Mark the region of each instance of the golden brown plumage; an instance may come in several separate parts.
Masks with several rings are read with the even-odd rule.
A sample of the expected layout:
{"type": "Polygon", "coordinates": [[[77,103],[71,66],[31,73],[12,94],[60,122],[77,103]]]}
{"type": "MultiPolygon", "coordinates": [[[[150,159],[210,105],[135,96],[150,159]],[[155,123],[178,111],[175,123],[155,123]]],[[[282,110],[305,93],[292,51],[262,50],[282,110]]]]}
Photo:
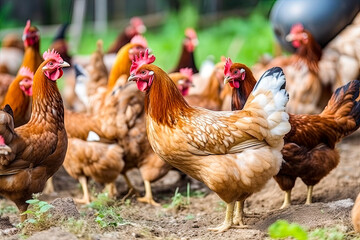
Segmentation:
{"type": "MultiPolygon", "coordinates": [[[[113,184],[120,173],[123,169],[124,165],[123,156],[123,149],[117,144],[110,144],[99,142],[92,142],[86,141],[76,138],[69,138],[67,151],[63,166],[70,176],[80,181],[84,192],[84,197],[79,202],[88,204],[90,201],[90,197],[87,188],[87,178],[91,178],[100,183],[105,184],[113,184]]],[[[117,193],[111,191],[108,195],[113,196],[117,193]]]]}
{"type": "MultiPolygon", "coordinates": [[[[270,178],[278,172],[282,159],[280,151],[283,145],[283,137],[290,129],[284,107],[288,99],[286,91],[282,89],[285,82],[281,69],[273,69],[266,73],[257,88],[250,97],[243,111],[233,112],[215,112],[201,108],[191,107],[187,104],[175,85],[165,72],[156,66],[147,63],[152,63],[155,59],[146,54],[140,58],[139,63],[133,63],[134,68],[129,79],[137,82],[138,88],[146,93],[145,100],[145,108],[147,115],[147,134],[152,147],[160,158],[194,178],[203,182],[221,198],[227,203],[227,213],[224,223],[213,230],[221,232],[230,228],[233,223],[233,212],[236,200],[241,202],[253,193],[260,190],[270,178]],[[275,101],[277,107],[271,104],[275,101]]],[[[235,213],[234,221],[238,224],[243,224],[239,208],[235,213]]]]}
{"type": "Polygon", "coordinates": [[[86,140],[90,131],[92,131],[99,135],[100,137],[104,137],[104,136],[101,131],[101,122],[99,118],[95,115],[87,113],[79,113],[68,110],[65,110],[64,119],[66,131],[69,138],[78,138],[84,140],[86,140]]]}
{"type": "Polygon", "coordinates": [[[138,168],[145,183],[145,197],[138,199],[139,201],[158,205],[153,199],[151,191],[150,183],[155,181],[161,178],[169,171],[171,167],[158,157],[152,150],[146,135],[144,104],[144,95],[137,90],[135,84],[129,83],[122,85],[121,79],[118,83],[119,85],[114,87],[113,92],[106,97],[105,103],[102,107],[99,116],[102,121],[102,132],[110,139],[117,139],[118,143],[124,150],[124,159],[125,165],[122,174],[126,174],[127,171],[133,168],[138,168]]]}
{"type": "MultiPolygon", "coordinates": [[[[301,178],[304,183],[308,186],[308,195],[306,203],[311,203],[312,199],[312,190],[315,185],[333,169],[339,164],[339,155],[334,145],[343,138],[358,129],[360,122],[360,104],[358,100],[360,86],[360,82],[355,80],[335,91],[324,110],[319,115],[299,115],[289,114],[289,120],[291,127],[290,132],[285,135],[284,139],[285,143],[282,152],[284,161],[278,174],[274,177],[282,190],[286,191],[284,203],[282,207],[288,207],[291,203],[291,190],[295,184],[296,178],[301,178]]],[[[243,65],[235,63],[231,67],[231,71],[225,76],[239,82],[239,88],[233,88],[233,94],[232,103],[236,102],[246,100],[256,83],[254,78],[241,81],[234,76],[234,70],[245,69],[243,65]],[[243,87],[247,84],[247,88],[243,87]]],[[[247,76],[251,76],[251,72],[247,67],[245,72],[247,76]]],[[[240,110],[242,107],[237,108],[235,104],[233,110],[240,110]]]]}
{"type": "Polygon", "coordinates": [[[118,79],[121,75],[127,75],[127,78],[130,74],[130,70],[131,62],[134,57],[138,52],[143,51],[144,51],[147,46],[146,44],[132,43],[130,42],[125,45],[121,48],[117,54],[116,59],[112,68],[109,74],[108,87],[107,85],[108,91],[111,91],[118,79]]]}
{"type": "MultiPolygon", "coordinates": [[[[32,194],[42,191],[48,178],[56,172],[63,162],[67,147],[67,138],[64,126],[64,111],[61,97],[56,84],[56,79],[62,76],[62,67],[69,66],[55,53],[46,52],[46,60],[39,67],[34,76],[32,113],[30,121],[26,124],[15,129],[15,138],[10,142],[5,142],[12,150],[13,156],[9,160],[9,164],[0,166],[0,194],[13,201],[17,206],[21,213],[25,211],[28,205],[25,201],[31,198],[32,194]]],[[[22,215],[22,220],[26,219],[26,215],[22,215]]]]}
{"type": "Polygon", "coordinates": [[[305,29],[301,24],[296,24],[292,26],[290,33],[286,37],[287,41],[291,42],[296,49],[296,53],[288,57],[283,57],[283,56],[273,59],[270,63],[263,67],[255,70],[255,78],[257,78],[267,69],[274,66],[282,67],[287,79],[287,90],[289,93],[290,97],[287,109],[289,113],[298,114],[316,114],[321,112],[330,98],[332,93],[331,88],[328,83],[321,82],[319,75],[319,62],[322,56],[322,50],[320,46],[313,37],[311,33],[305,29]]]}
{"type": "Polygon", "coordinates": [[[2,106],[3,107],[8,104],[12,109],[14,113],[14,123],[16,128],[28,122],[30,118],[31,114],[31,103],[32,89],[33,73],[27,68],[22,67],[21,69],[28,69],[23,71],[19,71],[19,73],[14,80],[10,85],[8,90],[3,101],[2,106]]]}

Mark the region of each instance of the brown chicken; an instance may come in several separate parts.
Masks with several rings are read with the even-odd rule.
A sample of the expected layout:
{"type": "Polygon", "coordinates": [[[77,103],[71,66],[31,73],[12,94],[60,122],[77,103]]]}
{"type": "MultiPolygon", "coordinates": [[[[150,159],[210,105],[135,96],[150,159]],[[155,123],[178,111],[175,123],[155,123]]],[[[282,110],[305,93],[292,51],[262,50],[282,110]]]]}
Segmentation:
{"type": "Polygon", "coordinates": [[[152,150],[146,135],[144,104],[144,95],[138,91],[135,84],[129,83],[123,85],[123,80],[119,79],[112,92],[107,95],[99,113],[98,117],[101,121],[102,131],[108,139],[116,139],[120,147],[124,149],[124,159],[125,165],[122,172],[130,188],[133,188],[130,181],[126,176],[126,172],[133,168],[138,168],[144,181],[145,189],[145,196],[137,199],[138,201],[156,205],[160,205],[153,200],[151,188],[151,183],[159,179],[168,173],[171,167],[158,157],[152,150]]]}
{"type": "MultiPolygon", "coordinates": [[[[319,115],[297,115],[289,114],[289,120],[291,127],[291,131],[283,137],[285,142],[282,152],[284,161],[278,174],[274,177],[282,190],[286,192],[284,201],[282,208],[289,206],[291,203],[291,191],[298,176],[307,185],[308,189],[306,204],[312,203],[312,193],[313,187],[333,169],[339,164],[339,155],[335,146],[342,138],[350,134],[359,128],[360,120],[360,103],[358,99],[360,87],[360,83],[357,79],[342,87],[337,89],[329,101],[325,109],[319,115]]],[[[249,68],[242,64],[238,63],[232,64],[230,58],[225,65],[225,82],[229,82],[233,89],[232,106],[232,110],[238,110],[242,109],[256,82],[249,68]]]]}
{"type": "Polygon", "coordinates": [[[319,64],[322,54],[322,50],[320,46],[313,37],[311,33],[305,29],[301,23],[292,26],[290,33],[286,36],[286,40],[292,43],[293,46],[297,49],[295,54],[288,57],[280,57],[273,60],[267,65],[260,69],[254,70],[255,78],[258,78],[268,67],[278,66],[282,67],[287,79],[287,90],[291,97],[287,106],[288,112],[295,114],[318,114],[325,107],[332,94],[331,87],[329,84],[322,84],[319,77],[319,64]]]}
{"type": "Polygon", "coordinates": [[[110,47],[107,53],[116,53],[125,45],[130,42],[133,37],[137,35],[140,35],[146,32],[146,27],[143,22],[141,18],[137,17],[134,17],[130,19],[130,25],[126,27],[124,31],[120,34],[110,47]]]}
{"type": "MultiPolygon", "coordinates": [[[[35,72],[43,60],[39,52],[40,42],[40,38],[38,29],[34,26],[31,26],[30,20],[28,20],[23,32],[23,35],[25,51],[21,66],[29,68],[31,72],[35,72]]],[[[11,83],[13,82],[14,78],[6,74],[0,75],[0,102],[3,103],[6,93],[11,83]]],[[[6,99],[13,98],[17,98],[17,95],[11,95],[6,99]]],[[[11,59],[8,60],[11,61],[11,59]]]]}
{"type": "Polygon", "coordinates": [[[39,31],[35,26],[31,26],[31,23],[29,19],[24,30],[23,36],[25,49],[24,58],[21,66],[28,67],[32,72],[36,72],[38,68],[43,61],[43,59],[40,54],[40,36],[39,31]]]}
{"type": "Polygon", "coordinates": [[[179,90],[184,97],[188,95],[189,93],[189,89],[194,86],[192,81],[192,77],[193,73],[191,68],[183,68],[178,72],[170,73],[169,76],[174,82],[177,86],[179,90]]]}
{"type": "Polygon", "coordinates": [[[139,35],[133,37],[130,42],[122,47],[117,54],[115,62],[109,74],[108,86],[108,91],[111,91],[116,83],[120,76],[124,74],[128,76],[130,75],[129,70],[130,70],[131,62],[140,51],[144,51],[147,46],[147,42],[145,38],[139,35]]]}
{"type": "Polygon", "coordinates": [[[351,213],[352,217],[352,221],[354,228],[355,231],[360,233],[360,195],[359,193],[356,200],[351,213]]]}
{"type": "Polygon", "coordinates": [[[30,120],[31,114],[31,107],[32,87],[34,74],[29,68],[25,67],[21,67],[18,74],[14,80],[10,85],[8,91],[2,104],[2,109],[6,105],[10,105],[13,111],[14,115],[14,124],[16,128],[26,123],[30,120]]]}
{"type": "Polygon", "coordinates": [[[104,55],[103,50],[103,43],[100,39],[97,43],[97,49],[91,56],[89,65],[86,66],[85,69],[87,71],[89,79],[90,80],[86,82],[86,92],[88,96],[94,95],[94,94],[99,87],[103,87],[107,85],[109,75],[106,67],[103,60],[104,55]]]}
{"type": "Polygon", "coordinates": [[[174,83],[163,70],[152,64],[156,58],[146,52],[133,61],[129,81],[135,81],[139,90],[145,92],[145,107],[147,123],[147,132],[150,143],[155,152],[162,159],[192,177],[203,182],[226,202],[227,206],[225,221],[219,227],[210,229],[219,232],[225,231],[235,224],[243,224],[240,204],[251,194],[258,191],[265,185],[267,181],[277,173],[283,160],[280,150],[283,146],[283,137],[290,129],[288,118],[285,108],[288,98],[285,88],[285,78],[280,68],[273,68],[265,73],[250,96],[243,111],[231,112],[216,112],[188,105],[174,83]],[[235,202],[237,207],[233,216],[235,202]]]}
{"type": "Polygon", "coordinates": [[[79,203],[90,204],[90,197],[87,185],[87,178],[91,178],[100,183],[105,184],[111,198],[116,195],[116,188],[114,183],[117,177],[118,177],[124,166],[123,157],[123,149],[117,144],[106,144],[108,143],[86,141],[76,138],[68,138],[68,147],[63,166],[69,175],[78,180],[83,188],[83,199],[74,199],[79,203]]]}
{"type": "MultiPolygon", "coordinates": [[[[9,114],[2,112],[6,116],[1,118],[0,130],[0,134],[5,141],[1,146],[3,150],[0,156],[0,194],[13,201],[22,213],[28,208],[27,200],[31,198],[33,193],[41,192],[43,189],[48,178],[52,176],[62,164],[64,159],[67,147],[67,138],[64,126],[64,111],[61,97],[55,81],[62,76],[62,68],[70,65],[63,61],[57,53],[49,50],[43,56],[45,60],[36,71],[33,82],[33,96],[32,113],[30,121],[26,124],[14,130],[12,121],[9,121],[9,114]]],[[[21,216],[22,221],[26,219],[26,214],[21,216]]]]}
{"type": "Polygon", "coordinates": [[[182,69],[180,69],[180,73],[170,73],[169,76],[175,83],[189,105],[192,106],[202,107],[211,110],[230,110],[230,105],[231,97],[227,97],[231,94],[231,88],[228,86],[223,84],[223,70],[224,66],[223,62],[219,62],[221,63],[216,64],[210,77],[208,81],[208,85],[202,93],[196,94],[188,95],[189,90],[191,86],[194,86],[192,82],[192,71],[190,76],[190,73],[183,74],[181,73],[182,69]]]}
{"type": "Polygon", "coordinates": [[[97,92],[93,95],[89,97],[88,111],[91,113],[97,113],[101,112],[102,107],[105,103],[107,96],[111,94],[113,90],[119,88],[114,86],[116,85],[123,86],[126,82],[127,77],[130,75],[130,68],[132,59],[134,59],[135,55],[142,51],[147,47],[147,43],[145,38],[141,36],[135,36],[131,41],[131,42],[122,47],[119,51],[116,57],[116,60],[109,74],[109,77],[106,89],[102,88],[97,89],[97,92]]]}
{"type": "Polygon", "coordinates": [[[185,31],[185,38],[182,44],[182,50],[179,61],[176,67],[172,70],[169,72],[178,72],[183,68],[191,68],[193,71],[193,73],[197,73],[199,72],[195,64],[194,53],[195,49],[198,44],[198,40],[197,35],[194,29],[188,27],[185,31]]]}

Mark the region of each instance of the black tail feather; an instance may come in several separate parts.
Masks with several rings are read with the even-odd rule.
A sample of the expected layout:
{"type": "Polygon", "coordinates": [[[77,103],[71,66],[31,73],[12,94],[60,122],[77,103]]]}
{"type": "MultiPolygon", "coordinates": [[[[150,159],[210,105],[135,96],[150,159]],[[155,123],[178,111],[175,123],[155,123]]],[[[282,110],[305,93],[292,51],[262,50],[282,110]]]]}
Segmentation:
{"type": "Polygon", "coordinates": [[[65,39],[65,37],[66,31],[69,25],[69,23],[65,23],[61,25],[56,34],[53,40],[54,43],[56,40],[65,39]]]}
{"type": "Polygon", "coordinates": [[[3,109],[3,111],[4,111],[11,115],[13,119],[14,117],[13,111],[10,105],[8,104],[7,103],[3,109]]]}

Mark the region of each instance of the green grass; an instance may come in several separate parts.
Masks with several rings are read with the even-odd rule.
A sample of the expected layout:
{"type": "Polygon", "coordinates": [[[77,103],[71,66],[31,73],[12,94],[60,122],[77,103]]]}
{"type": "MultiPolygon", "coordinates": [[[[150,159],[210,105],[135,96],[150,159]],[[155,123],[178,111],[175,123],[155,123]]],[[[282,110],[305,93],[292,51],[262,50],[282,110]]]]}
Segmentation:
{"type": "MultiPolygon", "coordinates": [[[[257,7],[250,16],[246,18],[236,17],[230,17],[215,23],[211,26],[206,28],[199,28],[198,21],[200,17],[195,8],[185,5],[178,14],[172,13],[168,14],[165,24],[157,28],[148,30],[145,35],[149,45],[157,59],[155,63],[166,70],[169,70],[176,65],[180,55],[184,36],[184,30],[188,27],[194,27],[198,34],[199,44],[195,52],[195,60],[198,67],[210,55],[214,56],[216,61],[219,61],[221,56],[231,57],[233,61],[241,62],[251,66],[257,61],[262,54],[267,53],[273,54],[274,36],[270,24],[264,13],[269,11],[269,5],[264,10],[264,6],[257,7]]],[[[108,29],[107,33],[103,35],[96,35],[91,27],[85,27],[79,47],[76,54],[91,54],[95,49],[97,40],[102,39],[104,43],[104,48],[107,49],[122,29],[108,29]]],[[[41,52],[45,51],[50,45],[52,36],[42,36],[41,43],[41,52]]]]}
{"type": "Polygon", "coordinates": [[[337,225],[332,227],[321,228],[317,228],[312,230],[308,230],[298,224],[294,223],[290,223],[285,220],[278,220],[268,228],[268,232],[271,239],[290,239],[303,240],[343,240],[347,239],[360,240],[360,234],[355,234],[351,232],[346,232],[346,227],[342,227],[337,225]]]}

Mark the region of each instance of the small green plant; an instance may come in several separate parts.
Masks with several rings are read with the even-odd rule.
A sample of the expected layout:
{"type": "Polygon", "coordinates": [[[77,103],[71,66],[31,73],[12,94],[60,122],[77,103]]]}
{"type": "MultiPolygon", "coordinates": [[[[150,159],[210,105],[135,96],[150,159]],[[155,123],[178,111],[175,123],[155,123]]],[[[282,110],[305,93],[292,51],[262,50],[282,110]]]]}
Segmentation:
{"type": "Polygon", "coordinates": [[[307,240],[308,238],[308,233],[299,225],[295,223],[291,223],[291,224],[284,220],[277,220],[276,222],[271,225],[268,229],[269,234],[271,238],[276,239],[280,239],[290,237],[292,237],[298,240],[307,240]]]}
{"type": "Polygon", "coordinates": [[[345,231],[341,229],[341,226],[337,226],[330,228],[317,228],[311,231],[304,230],[304,228],[299,225],[295,223],[291,223],[291,224],[284,220],[278,220],[269,227],[268,231],[271,238],[275,239],[279,239],[291,237],[298,240],[336,240],[351,239],[355,239],[354,236],[350,237],[345,231]]]}
{"type": "Polygon", "coordinates": [[[171,199],[172,199],[172,202],[169,204],[164,204],[163,206],[164,208],[175,209],[179,210],[179,209],[187,206],[191,204],[191,197],[195,197],[200,198],[205,196],[205,193],[197,190],[195,191],[191,191],[191,187],[189,182],[187,185],[186,193],[181,193],[179,192],[179,188],[176,188],[174,195],[171,199]]]}
{"type": "Polygon", "coordinates": [[[179,192],[179,188],[176,188],[174,195],[171,199],[172,199],[172,202],[170,204],[166,204],[162,206],[165,208],[178,210],[187,206],[190,205],[190,188],[188,184],[187,191],[186,196],[185,196],[179,192]]]}
{"type": "Polygon", "coordinates": [[[36,231],[44,230],[49,228],[55,224],[50,219],[52,215],[49,212],[49,210],[54,207],[50,204],[44,201],[38,200],[39,194],[34,194],[32,199],[26,201],[29,205],[28,210],[24,212],[20,215],[27,215],[27,219],[22,223],[18,224],[18,226],[16,227],[23,229],[23,234],[27,234],[36,231]]]}
{"type": "Polygon", "coordinates": [[[108,193],[100,193],[102,194],[98,194],[96,199],[89,204],[89,207],[95,210],[95,222],[98,223],[101,228],[118,227],[118,226],[128,224],[128,223],[124,221],[119,212],[121,210],[119,207],[113,206],[114,202],[113,200],[109,198],[108,193]]]}
{"type": "Polygon", "coordinates": [[[309,233],[309,237],[310,239],[319,240],[340,240],[345,239],[345,233],[341,231],[342,230],[337,227],[333,227],[335,228],[322,228],[316,229],[312,231],[309,233]]]}

